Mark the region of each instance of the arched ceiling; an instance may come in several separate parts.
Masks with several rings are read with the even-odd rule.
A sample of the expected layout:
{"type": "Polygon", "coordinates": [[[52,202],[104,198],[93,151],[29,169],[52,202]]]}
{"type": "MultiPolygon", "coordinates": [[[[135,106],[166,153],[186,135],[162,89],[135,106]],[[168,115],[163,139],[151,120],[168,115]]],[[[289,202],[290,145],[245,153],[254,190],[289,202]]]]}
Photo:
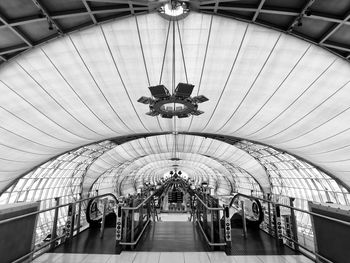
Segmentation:
{"type": "MultiPolygon", "coordinates": [[[[209,101],[200,105],[203,115],[185,119],[177,119],[175,128],[173,120],[151,117],[144,114],[149,110],[145,106],[136,102],[139,97],[148,95],[148,86],[158,84],[162,72],[161,84],[171,87],[171,65],[172,35],[167,39],[167,34],[170,23],[156,13],[131,17],[97,26],[71,34],[35,48],[17,57],[3,65],[0,70],[0,166],[0,190],[17,178],[48,159],[80,146],[103,140],[132,134],[156,132],[190,132],[220,134],[247,139],[276,147],[301,157],[319,166],[350,186],[350,166],[348,138],[349,134],[349,116],[348,107],[350,66],[345,60],[317,46],[283,33],[263,27],[222,17],[192,12],[187,18],[176,23],[175,46],[176,83],[185,81],[185,64],[189,82],[195,85],[194,94],[202,94],[208,97],[209,101]],[[165,56],[163,72],[162,67],[164,52],[165,56]]],[[[123,159],[129,161],[126,153],[123,159]]]]}
{"type": "MultiPolygon", "coordinates": [[[[145,176],[153,172],[151,168],[157,168],[161,170],[164,166],[169,170],[174,169],[173,164],[180,170],[186,171],[190,166],[200,168],[208,174],[213,173],[213,169],[217,171],[221,174],[229,177],[230,174],[223,164],[227,163],[235,167],[239,167],[244,170],[256,180],[264,190],[270,189],[270,183],[267,175],[262,165],[246,152],[232,145],[220,141],[198,136],[186,135],[175,135],[169,134],[167,135],[154,136],[131,141],[115,147],[102,155],[90,166],[85,175],[83,189],[88,190],[96,180],[106,172],[118,167],[122,164],[128,162],[128,166],[122,168],[122,172],[115,172],[122,178],[129,175],[133,171],[137,172],[142,169],[140,173],[145,176]]],[[[197,175],[196,171],[193,176],[197,175]]]]}

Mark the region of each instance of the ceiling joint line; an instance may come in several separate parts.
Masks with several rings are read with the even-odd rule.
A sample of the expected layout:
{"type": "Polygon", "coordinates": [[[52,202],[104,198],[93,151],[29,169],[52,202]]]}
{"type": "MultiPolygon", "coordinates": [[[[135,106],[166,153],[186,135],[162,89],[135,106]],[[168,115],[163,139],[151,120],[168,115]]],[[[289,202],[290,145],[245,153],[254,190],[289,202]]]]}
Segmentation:
{"type": "Polygon", "coordinates": [[[166,38],[164,52],[163,54],[162,65],[160,74],[159,85],[161,84],[162,80],[163,73],[165,61],[167,48],[168,45],[169,35],[171,23],[171,21],[169,20],[167,33],[166,38]]]}
{"type": "MultiPolygon", "coordinates": [[[[133,130],[122,120],[109,101],[99,85],[98,84],[92,73],[86,63],[77,47],[72,39],[70,35],[68,35],[68,37],[74,48],[79,57],[85,68],[89,74],[95,85],[104,99],[107,103],[110,108],[125,127],[131,131],[133,130]]],[[[108,128],[113,132],[118,134],[121,132],[118,132],[113,129],[109,126],[107,125],[108,128]]]]}
{"type": "MultiPolygon", "coordinates": [[[[301,56],[281,82],[278,86],[274,91],[264,103],[254,114],[254,115],[247,120],[244,124],[233,132],[233,133],[238,131],[240,130],[253,120],[261,111],[274,96],[280,89],[286,81],[294,71],[302,60],[310,49],[311,47],[311,45],[308,46],[308,47],[301,56]]],[[[253,134],[255,133],[250,133],[252,134],[248,134],[247,137],[253,134]]]]}
{"type": "MultiPolygon", "coordinates": [[[[199,83],[197,92],[197,96],[198,96],[200,91],[202,79],[205,66],[207,55],[210,39],[211,35],[213,20],[214,15],[211,15],[210,25],[209,28],[208,35],[206,43],[205,55],[204,56],[202,65],[201,69],[201,73],[199,83]]],[[[190,130],[193,122],[193,116],[191,116],[191,120],[189,126],[187,130],[188,131],[190,130]]]]}
{"type": "Polygon", "coordinates": [[[13,135],[28,141],[35,144],[45,147],[58,150],[59,149],[63,149],[65,148],[60,148],[51,146],[44,144],[38,142],[23,136],[0,125],[0,129],[1,129],[9,133],[13,134],[13,135]]]}
{"type": "Polygon", "coordinates": [[[1,106],[0,107],[2,109],[13,116],[14,117],[25,123],[36,130],[52,138],[62,142],[74,145],[74,143],[72,142],[67,141],[59,138],[49,133],[45,132],[32,124],[20,117],[16,115],[12,112],[5,108],[1,106]]]}
{"type": "MultiPolygon", "coordinates": [[[[137,111],[129,93],[126,87],[126,85],[121,74],[118,66],[108,41],[102,26],[100,24],[100,28],[105,42],[108,50],[113,62],[113,64],[117,72],[122,84],[124,90],[129,100],[130,104],[131,104],[136,115],[143,127],[149,132],[150,132],[145,126],[140,117],[137,111]]],[[[133,132],[133,133],[137,133],[136,132],[127,126],[129,130],[133,132]]]]}
{"type": "MultiPolygon", "coordinates": [[[[333,97],[346,87],[350,82],[350,80],[349,80],[325,99],[310,111],[302,116],[302,117],[297,120],[287,127],[276,134],[274,135],[277,135],[283,132],[293,126],[297,123],[304,119],[305,118],[320,107],[322,105],[328,101],[329,99],[333,97]]],[[[279,144],[280,144],[294,140],[295,139],[288,139],[290,140],[280,141],[279,144]]],[[[296,148],[288,148],[291,149],[298,149],[296,148]]]]}
{"type": "Polygon", "coordinates": [[[320,155],[325,154],[336,151],[342,150],[346,148],[349,148],[350,146],[350,144],[346,145],[345,145],[341,147],[329,150],[328,151],[318,152],[314,153],[316,152],[309,153],[306,155],[311,156],[320,155]]]}
{"type": "MultiPolygon", "coordinates": [[[[98,116],[97,115],[88,105],[82,98],[75,90],[69,82],[63,75],[62,73],[58,68],[53,62],[52,60],[42,47],[40,49],[50,63],[53,67],[70,89],[83,104],[103,125],[108,128],[108,127],[104,121],[98,116]]],[[[93,132],[100,136],[105,136],[95,131],[93,132]]]]}
{"type": "Polygon", "coordinates": [[[219,98],[209,119],[204,127],[201,131],[202,132],[205,130],[211,121],[216,111],[219,104],[226,89],[228,83],[230,79],[237,60],[243,45],[249,26],[249,24],[247,24],[242,39],[241,39],[237,53],[236,53],[229,73],[227,78],[226,79],[224,86],[220,94],[219,98]]]}
{"type": "Polygon", "coordinates": [[[237,106],[234,111],[229,118],[224,124],[223,126],[216,131],[217,132],[221,131],[232,119],[233,117],[240,108],[243,103],[247,97],[248,95],[255,85],[256,82],[259,78],[265,67],[269,61],[269,60],[281,38],[282,34],[280,33],[278,37],[268,55],[264,62],[264,63],[256,76],[254,80],[247,91],[242,99],[237,106]]]}
{"type": "Polygon", "coordinates": [[[144,66],[145,70],[148,83],[148,86],[151,86],[151,84],[150,80],[147,66],[145,57],[144,52],[141,36],[141,35],[138,22],[137,17],[138,16],[133,16],[135,17],[135,21],[137,30],[138,38],[139,42],[142,55],[144,66]]]}
{"type": "Polygon", "coordinates": [[[185,74],[186,81],[187,85],[189,83],[188,78],[187,70],[185,60],[184,50],[182,40],[179,26],[179,22],[177,21],[176,21],[178,32],[180,44],[182,57],[184,70],[185,74]]]}
{"type": "MultiPolygon", "coordinates": [[[[282,115],[304,95],[322,76],[324,74],[332,67],[337,60],[336,58],[330,65],[328,65],[326,69],[322,71],[322,73],[318,75],[318,77],[302,92],[292,103],[288,105],[288,107],[284,109],[284,110],[268,123],[261,128],[263,129],[278,118],[282,115]]],[[[272,137],[276,134],[272,134],[272,135],[259,139],[262,140],[267,139],[272,137]]]]}
{"type": "Polygon", "coordinates": [[[308,147],[313,146],[315,145],[323,142],[333,138],[346,132],[350,130],[350,128],[347,128],[343,130],[325,138],[321,140],[319,140],[313,143],[305,145],[295,148],[290,148],[293,149],[299,149],[308,147]]]}
{"type": "MultiPolygon", "coordinates": [[[[3,84],[10,90],[20,98],[28,104],[34,109],[42,115],[47,119],[58,126],[59,127],[71,134],[81,139],[85,139],[84,138],[77,134],[69,130],[58,123],[49,117],[44,113],[40,110],[34,105],[23,97],[23,96],[18,93],[2,80],[0,80],[1,83],[3,84]]],[[[90,139],[89,141],[91,141],[90,139]]]]}
{"type": "MultiPolygon", "coordinates": [[[[137,16],[135,14],[135,21],[137,30],[138,38],[142,55],[143,61],[144,66],[148,83],[148,86],[151,86],[150,78],[149,75],[146,60],[144,52],[143,45],[141,37],[141,35],[138,22],[137,16]]],[[[162,132],[163,130],[160,123],[158,116],[157,117],[157,122],[159,127],[162,132]]],[[[144,126],[146,130],[149,132],[150,132],[145,126],[144,126]]],[[[144,125],[143,122],[141,123],[144,125]]]]}
{"type": "MultiPolygon", "coordinates": [[[[97,133],[96,132],[83,123],[75,116],[70,112],[56,99],[32,76],[18,61],[16,63],[32,80],[42,91],[46,94],[65,112],[80,124],[84,127],[93,132],[93,133],[97,133]]],[[[84,138],[82,139],[93,141],[93,139],[79,135],[79,137],[84,138]]]]}

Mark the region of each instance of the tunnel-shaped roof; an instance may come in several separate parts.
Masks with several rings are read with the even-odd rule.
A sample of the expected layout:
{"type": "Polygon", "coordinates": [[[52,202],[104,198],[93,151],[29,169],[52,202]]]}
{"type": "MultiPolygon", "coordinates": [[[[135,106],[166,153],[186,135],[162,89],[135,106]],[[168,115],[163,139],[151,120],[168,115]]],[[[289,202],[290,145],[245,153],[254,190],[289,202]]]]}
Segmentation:
{"type": "Polygon", "coordinates": [[[0,128],[0,187],[2,191],[18,178],[49,159],[81,146],[114,137],[140,133],[181,131],[203,133],[221,134],[243,138],[273,146],[302,158],[314,164],[349,186],[350,182],[349,146],[346,141],[349,135],[348,107],[350,66],[346,61],[317,46],[277,31],[235,20],[192,12],[187,18],[176,23],[171,23],[156,14],[141,15],[107,23],[74,33],[33,49],[2,66],[0,70],[0,114],[2,122],[0,128]],[[149,95],[147,87],[161,83],[170,88],[172,76],[172,35],[166,34],[171,26],[175,28],[175,83],[187,81],[195,85],[194,94],[204,94],[210,101],[199,105],[205,113],[199,116],[176,120],[176,128],[172,120],[147,116],[147,107],[136,102],[139,97],[149,95]]]}
{"type": "MultiPolygon", "coordinates": [[[[97,159],[88,169],[85,176],[83,188],[88,190],[96,179],[112,168],[126,162],[130,162],[129,167],[126,168],[124,173],[127,175],[132,171],[151,164],[156,167],[163,168],[165,165],[169,170],[174,170],[174,164],[177,170],[187,170],[183,165],[183,161],[195,163],[199,167],[203,164],[210,175],[210,169],[215,169],[227,176],[230,174],[220,162],[225,162],[230,164],[235,167],[239,167],[243,169],[255,179],[263,189],[269,190],[270,186],[268,177],[262,165],[246,152],[232,145],[220,141],[198,136],[186,135],[175,135],[169,134],[149,137],[131,141],[116,147],[106,152],[97,159]],[[164,163],[157,163],[162,160],[164,163]]],[[[144,171],[146,176],[148,171],[144,171]]]]}

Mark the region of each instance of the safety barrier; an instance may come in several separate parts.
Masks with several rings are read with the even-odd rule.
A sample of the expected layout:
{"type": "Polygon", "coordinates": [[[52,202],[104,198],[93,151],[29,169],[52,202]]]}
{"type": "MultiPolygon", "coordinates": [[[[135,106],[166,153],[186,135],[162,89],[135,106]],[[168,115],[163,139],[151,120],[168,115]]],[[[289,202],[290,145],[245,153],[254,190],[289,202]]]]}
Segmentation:
{"type": "Polygon", "coordinates": [[[120,245],[132,246],[136,245],[142,236],[151,219],[151,212],[153,212],[154,208],[153,204],[154,200],[153,201],[154,193],[142,201],[138,199],[132,199],[132,206],[122,206],[118,205],[116,209],[117,219],[117,227],[116,238],[117,246],[120,245]]]}
{"type": "Polygon", "coordinates": [[[3,220],[0,221],[0,225],[24,218],[36,215],[38,216],[43,213],[54,211],[53,222],[49,240],[48,240],[43,244],[39,247],[35,247],[32,251],[12,262],[17,263],[26,260],[32,260],[38,257],[49,250],[53,250],[56,246],[72,239],[73,236],[79,234],[79,233],[83,226],[81,224],[82,204],[91,200],[98,198],[111,197],[117,201],[116,197],[111,194],[104,194],[102,195],[85,198],[72,202],[65,204],[60,204],[60,198],[55,198],[56,206],[38,211],[21,215],[3,220]],[[68,211],[67,216],[65,222],[66,231],[60,234],[57,233],[58,229],[58,218],[62,208],[66,208],[68,211]]]}
{"type": "Polygon", "coordinates": [[[229,219],[230,217],[228,208],[220,207],[209,195],[204,195],[201,198],[198,194],[194,194],[195,198],[194,201],[196,202],[193,207],[195,208],[194,219],[202,233],[208,245],[214,247],[225,247],[226,250],[231,247],[231,223],[229,219]],[[223,215],[225,219],[224,228],[221,224],[221,219],[223,215]]]}
{"type": "Polygon", "coordinates": [[[311,259],[328,263],[332,263],[334,262],[321,255],[314,250],[309,248],[300,242],[299,241],[300,233],[299,235],[298,226],[296,218],[296,213],[300,213],[324,219],[350,227],[350,222],[345,221],[327,216],[294,207],[294,198],[289,198],[289,204],[276,203],[271,200],[259,197],[251,196],[239,193],[234,197],[240,196],[249,199],[259,200],[265,213],[265,218],[262,227],[264,231],[275,237],[278,245],[286,245],[299,252],[311,259]]]}

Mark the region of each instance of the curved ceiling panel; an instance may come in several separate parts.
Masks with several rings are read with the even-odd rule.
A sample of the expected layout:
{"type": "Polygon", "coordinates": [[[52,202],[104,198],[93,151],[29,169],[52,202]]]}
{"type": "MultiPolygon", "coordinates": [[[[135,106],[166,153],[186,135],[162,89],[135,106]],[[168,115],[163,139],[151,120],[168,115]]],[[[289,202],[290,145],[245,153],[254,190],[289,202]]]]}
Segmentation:
{"type": "MultiPolygon", "coordinates": [[[[23,54],[2,66],[0,70],[0,186],[2,190],[15,179],[53,157],[86,144],[128,134],[169,131],[200,132],[228,135],[252,140],[274,146],[297,155],[321,167],[350,186],[350,170],[348,137],[350,128],[348,99],[350,95],[350,67],[349,63],[317,46],[270,29],[221,17],[192,12],[186,19],[172,24],[155,14],[132,17],[100,25],[65,36],[23,54]],[[188,81],[196,86],[193,93],[206,95],[210,100],[199,107],[206,113],[192,118],[178,119],[175,126],[172,120],[146,116],[147,107],[135,101],[140,97],[148,94],[148,86],[161,83],[172,89],[172,34],[167,38],[168,26],[174,26],[175,36],[175,83],[188,81]]],[[[220,148],[207,154],[224,154],[224,150],[220,148]]],[[[123,159],[134,159],[126,152],[123,159]]],[[[258,180],[264,180],[262,175],[256,175],[258,180]]],[[[192,147],[187,141],[184,147],[192,147]]]]}
{"type": "MultiPolygon", "coordinates": [[[[199,136],[187,135],[180,134],[176,135],[169,134],[167,135],[153,136],[131,141],[117,146],[99,157],[88,169],[84,181],[83,189],[88,190],[100,175],[114,167],[126,162],[132,163],[133,162],[145,164],[144,160],[154,161],[158,161],[157,156],[162,155],[161,159],[172,159],[176,160],[184,157],[188,160],[194,160],[198,162],[199,160],[193,159],[194,155],[186,155],[183,153],[191,153],[210,158],[202,158],[201,163],[205,163],[209,160],[213,158],[208,165],[215,167],[218,162],[224,161],[234,166],[245,170],[254,177],[264,190],[268,190],[270,186],[268,177],[263,167],[251,156],[246,152],[232,145],[216,140],[199,136]],[[150,156],[147,158],[142,158],[146,156],[150,156]]],[[[226,173],[223,166],[221,171],[226,173]]]]}

